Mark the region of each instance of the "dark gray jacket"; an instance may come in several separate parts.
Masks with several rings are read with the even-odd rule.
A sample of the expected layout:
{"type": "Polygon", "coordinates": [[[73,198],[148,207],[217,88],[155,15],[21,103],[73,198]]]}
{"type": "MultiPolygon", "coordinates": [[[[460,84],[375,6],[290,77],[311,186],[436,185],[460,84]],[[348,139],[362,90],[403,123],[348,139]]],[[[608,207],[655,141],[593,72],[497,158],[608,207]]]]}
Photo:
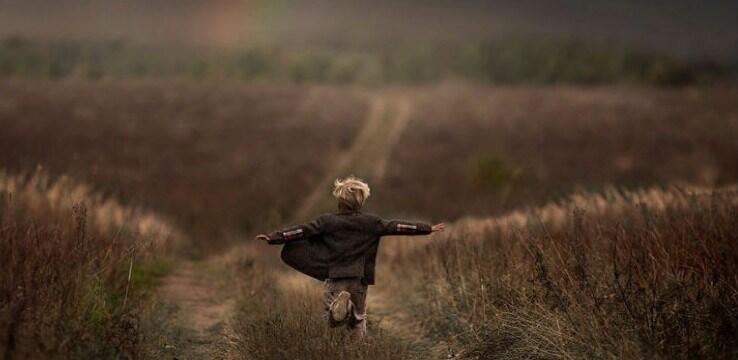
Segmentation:
{"type": "Polygon", "coordinates": [[[409,221],[385,220],[377,216],[356,211],[339,211],[339,212],[323,215],[313,221],[269,234],[269,244],[285,244],[282,253],[282,259],[295,269],[320,280],[329,278],[362,277],[367,284],[374,284],[376,255],[381,237],[391,235],[425,235],[431,233],[431,225],[409,221]]]}

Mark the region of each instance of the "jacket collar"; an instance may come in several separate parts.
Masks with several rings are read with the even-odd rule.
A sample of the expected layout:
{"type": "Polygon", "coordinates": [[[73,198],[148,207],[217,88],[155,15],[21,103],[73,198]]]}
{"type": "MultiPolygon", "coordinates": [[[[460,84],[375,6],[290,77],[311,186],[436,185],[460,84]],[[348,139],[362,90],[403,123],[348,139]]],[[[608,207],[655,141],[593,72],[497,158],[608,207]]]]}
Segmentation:
{"type": "Polygon", "coordinates": [[[359,210],[353,210],[343,209],[339,209],[338,214],[359,214],[362,212],[359,210]]]}
{"type": "Polygon", "coordinates": [[[361,213],[360,209],[353,209],[349,207],[342,203],[339,203],[338,210],[337,214],[357,214],[361,213]]]}

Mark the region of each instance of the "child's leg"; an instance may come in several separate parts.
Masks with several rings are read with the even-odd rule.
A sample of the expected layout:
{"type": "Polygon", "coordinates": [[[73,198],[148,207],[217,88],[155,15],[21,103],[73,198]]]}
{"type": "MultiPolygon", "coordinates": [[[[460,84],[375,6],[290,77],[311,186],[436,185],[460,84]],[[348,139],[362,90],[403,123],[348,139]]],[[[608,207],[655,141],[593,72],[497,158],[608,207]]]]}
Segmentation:
{"type": "Polygon", "coordinates": [[[337,327],[347,324],[353,307],[351,303],[348,282],[343,279],[327,279],[324,284],[324,306],[325,316],[331,327],[337,327]],[[342,314],[333,313],[338,307],[342,314]],[[336,301],[343,301],[348,302],[343,304],[337,304],[336,301]],[[347,293],[348,297],[341,294],[343,292],[347,293]]]}
{"type": "Polygon", "coordinates": [[[366,307],[366,299],[368,286],[363,283],[362,279],[356,279],[350,283],[349,289],[351,296],[352,310],[349,317],[348,326],[358,337],[363,338],[366,336],[367,332],[366,307]]]}
{"type": "Polygon", "coordinates": [[[324,305],[325,315],[331,327],[346,325],[362,337],[366,334],[366,298],[367,286],[362,282],[361,278],[342,278],[338,279],[329,279],[325,281],[324,288],[324,305]],[[344,310],[340,315],[341,319],[337,319],[333,309],[347,309],[347,316],[343,317],[344,310]],[[341,292],[347,292],[348,298],[342,297],[341,292]],[[344,304],[337,304],[336,301],[348,301],[344,304]]]}

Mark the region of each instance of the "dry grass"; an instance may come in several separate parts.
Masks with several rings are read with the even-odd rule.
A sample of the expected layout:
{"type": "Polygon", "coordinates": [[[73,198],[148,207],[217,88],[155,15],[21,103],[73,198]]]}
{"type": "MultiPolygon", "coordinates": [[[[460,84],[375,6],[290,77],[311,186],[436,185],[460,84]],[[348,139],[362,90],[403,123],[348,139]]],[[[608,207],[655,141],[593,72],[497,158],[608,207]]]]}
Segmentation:
{"type": "Polygon", "coordinates": [[[0,173],[0,260],[3,266],[0,278],[0,348],[5,359],[16,358],[62,356],[102,357],[114,354],[134,355],[139,340],[137,311],[154,279],[167,270],[164,259],[174,248],[182,246],[185,237],[179,230],[157,215],[135,208],[120,205],[116,200],[98,195],[88,186],[64,177],[52,180],[43,171],[25,176],[16,176],[0,173]]]}
{"type": "Polygon", "coordinates": [[[22,204],[22,211],[37,217],[56,217],[75,208],[94,209],[91,213],[86,211],[86,231],[109,236],[125,231],[137,238],[149,241],[145,248],[158,252],[162,251],[169,252],[173,250],[176,244],[186,237],[179,230],[156,214],[133,207],[124,206],[115,198],[107,197],[95,192],[90,185],[74,182],[69,176],[63,176],[53,179],[42,170],[28,175],[10,175],[0,171],[0,192],[7,194],[11,203],[22,204]]]}
{"type": "Polygon", "coordinates": [[[5,81],[0,86],[0,128],[0,161],[9,171],[22,172],[39,164],[52,175],[70,174],[127,203],[146,205],[172,217],[193,235],[199,250],[218,248],[227,234],[251,231],[264,225],[276,225],[293,214],[298,195],[309,192],[334,160],[335,153],[351,144],[354,133],[366,116],[366,102],[353,92],[338,89],[267,85],[249,86],[230,83],[198,83],[169,81],[57,82],[5,81]]]}
{"type": "Polygon", "coordinates": [[[418,358],[425,352],[413,345],[383,332],[373,318],[369,318],[369,331],[371,335],[368,342],[361,342],[343,328],[330,328],[322,310],[323,284],[288,269],[278,261],[277,248],[261,244],[248,244],[230,253],[222,262],[227,264],[235,278],[234,283],[239,285],[241,295],[232,325],[235,335],[235,351],[237,358],[252,359],[299,359],[303,360],[342,359],[405,359],[418,358]]]}
{"type": "Polygon", "coordinates": [[[384,184],[377,189],[370,203],[385,213],[406,214],[446,220],[473,215],[485,216],[502,214],[526,206],[540,206],[582,189],[599,191],[611,185],[632,189],[678,183],[716,186],[738,182],[738,141],[738,108],[735,104],[738,94],[735,87],[693,88],[670,90],[636,87],[578,88],[485,88],[455,85],[448,85],[426,90],[412,115],[408,130],[393,151],[384,184]]]}
{"type": "Polygon", "coordinates": [[[733,188],[712,192],[673,189],[573,196],[569,201],[495,219],[463,221],[448,235],[391,257],[389,269],[414,280],[415,287],[407,289],[396,284],[397,291],[415,294],[406,308],[418,310],[416,314],[430,335],[439,340],[449,340],[464,350],[463,355],[468,358],[537,359],[607,358],[611,359],[670,358],[733,358],[738,352],[738,303],[735,298],[738,293],[738,241],[738,196],[733,188]]]}
{"type": "MultiPolygon", "coordinates": [[[[378,279],[407,318],[434,341],[446,341],[469,358],[730,358],[736,355],[738,225],[734,189],[720,187],[738,180],[736,161],[738,130],[735,88],[689,88],[674,90],[643,88],[487,88],[442,86],[419,90],[412,117],[389,158],[384,179],[374,184],[369,206],[387,215],[458,220],[444,237],[387,240],[382,247],[378,279]],[[638,191],[632,189],[682,182],[700,185],[638,191]]],[[[0,211],[0,339],[5,354],[67,356],[137,354],[139,305],[155,278],[168,267],[158,259],[177,244],[183,227],[199,251],[243,239],[243,234],[282,226],[298,207],[300,194],[309,193],[352,141],[367,112],[367,103],[356,91],[344,89],[154,81],[127,82],[31,82],[11,80],[0,85],[0,163],[16,174],[41,165],[47,172],[25,176],[0,175],[4,195],[0,211]],[[154,209],[168,219],[139,209],[132,203],[154,209]],[[134,282],[127,287],[132,257],[134,282]],[[60,175],[69,174],[87,186],[60,175]]],[[[249,244],[240,259],[223,259],[233,265],[241,295],[235,320],[237,358],[331,358],[390,359],[426,358],[424,352],[371,324],[372,343],[357,345],[339,331],[330,331],[322,318],[318,284],[287,281],[275,250],[249,244]]]]}

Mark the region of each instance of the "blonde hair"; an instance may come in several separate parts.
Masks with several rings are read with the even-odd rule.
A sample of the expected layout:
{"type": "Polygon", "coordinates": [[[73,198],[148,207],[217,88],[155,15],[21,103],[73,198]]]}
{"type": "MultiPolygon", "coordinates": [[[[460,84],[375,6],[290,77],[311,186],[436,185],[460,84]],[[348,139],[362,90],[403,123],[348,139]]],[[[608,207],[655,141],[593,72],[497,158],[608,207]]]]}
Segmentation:
{"type": "Polygon", "coordinates": [[[338,179],[335,180],[334,185],[333,196],[338,199],[340,205],[357,210],[362,207],[365,201],[370,195],[370,189],[369,185],[360,179],[353,176],[350,176],[342,180],[338,179]]]}

